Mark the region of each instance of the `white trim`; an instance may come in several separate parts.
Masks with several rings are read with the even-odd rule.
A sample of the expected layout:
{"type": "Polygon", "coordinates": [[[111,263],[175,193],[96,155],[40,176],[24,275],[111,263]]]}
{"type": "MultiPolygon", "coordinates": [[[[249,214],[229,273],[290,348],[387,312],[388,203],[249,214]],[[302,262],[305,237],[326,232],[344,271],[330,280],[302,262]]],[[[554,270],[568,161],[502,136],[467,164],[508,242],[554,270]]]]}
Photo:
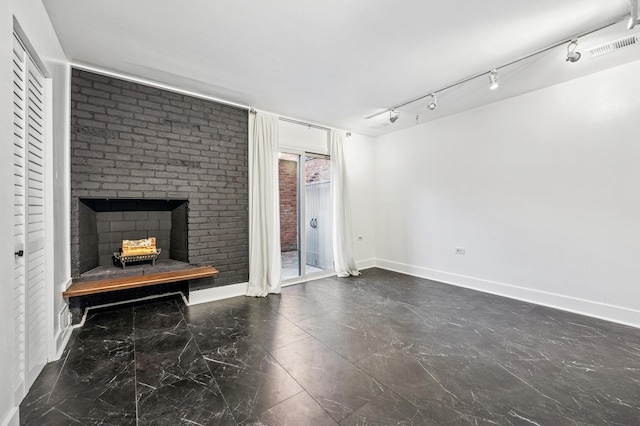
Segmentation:
{"type": "Polygon", "coordinates": [[[336,276],[335,270],[330,272],[320,273],[304,276],[306,277],[298,277],[286,280],[282,283],[282,287],[286,287],[292,285],[298,284],[310,281],[336,276]]]}
{"type": "Polygon", "coordinates": [[[196,92],[182,89],[156,81],[121,73],[94,66],[84,64],[80,62],[71,62],[70,64],[72,68],[100,74],[128,81],[158,88],[173,92],[207,100],[222,104],[248,110],[252,108],[246,105],[223,99],[210,96],[196,92]]]}
{"type": "Polygon", "coordinates": [[[65,318],[65,323],[59,322],[59,328],[53,340],[54,342],[54,352],[50,357],[49,362],[60,359],[70,339],[73,329],[71,326],[70,321],[71,314],[67,303],[65,303],[62,310],[58,313],[58,319],[65,318]]]}
{"type": "Polygon", "coordinates": [[[19,426],[19,407],[13,407],[9,412],[3,421],[2,426],[19,426]]]}
{"type": "Polygon", "coordinates": [[[359,271],[360,270],[368,269],[376,267],[376,259],[374,258],[369,258],[371,259],[360,260],[356,260],[356,265],[359,271]]]}
{"type": "Polygon", "coordinates": [[[70,325],[60,330],[55,339],[57,349],[53,359],[50,359],[49,362],[56,361],[60,359],[69,341],[72,334],[73,329],[70,325]]]}
{"type": "MultiPolygon", "coordinates": [[[[245,295],[248,283],[244,283],[234,284],[223,286],[199,290],[193,291],[190,292],[188,306],[231,298],[245,295]]],[[[302,278],[296,278],[282,282],[282,287],[285,287],[302,283],[321,279],[336,276],[335,271],[316,274],[302,278]]],[[[365,268],[374,267],[373,263],[373,259],[372,259],[367,261],[367,262],[372,264],[372,266],[365,266],[365,268]]]]}
{"type": "Polygon", "coordinates": [[[55,251],[54,212],[55,203],[54,198],[54,184],[55,180],[53,159],[54,155],[53,147],[54,143],[54,127],[53,116],[54,112],[53,89],[53,80],[49,77],[45,77],[44,83],[45,91],[45,129],[46,133],[45,142],[43,147],[45,168],[44,175],[44,228],[45,278],[45,311],[47,315],[46,325],[47,362],[56,355],[56,343],[54,324],[56,287],[54,280],[55,251]]]}
{"type": "MultiPolygon", "coordinates": [[[[53,342],[52,347],[50,350],[48,362],[59,360],[71,336],[73,329],[71,325],[71,315],[67,301],[63,301],[62,309],[58,313],[58,330],[55,330],[52,341],[53,342]]],[[[68,278],[62,286],[54,286],[54,289],[63,288],[67,290],[72,283],[72,279],[68,278]]],[[[56,297],[57,295],[53,293],[52,297],[56,297]]]]}
{"type": "Polygon", "coordinates": [[[189,291],[189,300],[186,304],[189,306],[240,296],[244,296],[247,290],[248,282],[228,285],[193,291],[189,291]]]}
{"type": "Polygon", "coordinates": [[[537,290],[520,287],[515,285],[497,282],[420,267],[382,259],[376,259],[376,264],[379,268],[462,287],[549,307],[635,327],[640,328],[640,312],[626,308],[537,290]]]}
{"type": "Polygon", "coordinates": [[[49,79],[51,78],[51,74],[47,70],[42,61],[37,53],[37,51],[32,44],[26,34],[19,22],[15,16],[13,16],[13,31],[17,36],[24,48],[31,57],[36,66],[43,75],[44,78],[49,79]]]}

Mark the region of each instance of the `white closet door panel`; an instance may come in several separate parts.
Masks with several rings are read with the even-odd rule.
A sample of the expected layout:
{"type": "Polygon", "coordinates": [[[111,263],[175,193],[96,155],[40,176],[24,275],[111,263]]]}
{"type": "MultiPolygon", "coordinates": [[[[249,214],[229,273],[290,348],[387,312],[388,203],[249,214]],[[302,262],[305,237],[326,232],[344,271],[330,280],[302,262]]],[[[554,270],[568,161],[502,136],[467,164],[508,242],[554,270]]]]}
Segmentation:
{"type": "Polygon", "coordinates": [[[24,250],[24,256],[16,258],[14,277],[14,318],[16,326],[15,346],[18,369],[15,379],[18,386],[23,382],[25,391],[31,386],[46,362],[47,339],[45,334],[47,328],[45,279],[44,222],[44,143],[45,139],[44,86],[45,79],[16,36],[14,35],[13,73],[14,151],[14,244],[17,250],[24,250]]]}
{"type": "MultiPolygon", "coordinates": [[[[25,85],[26,65],[26,53],[14,34],[13,57],[13,111],[14,179],[14,251],[25,250],[26,223],[25,214],[26,193],[25,189],[26,179],[25,159],[26,91],[25,85]]],[[[16,256],[14,265],[13,288],[13,299],[14,303],[13,314],[15,335],[14,340],[15,367],[13,381],[13,385],[19,389],[24,388],[26,341],[25,321],[26,311],[25,301],[26,295],[25,266],[25,258],[16,256]]]]}
{"type": "Polygon", "coordinates": [[[27,277],[26,299],[27,303],[26,316],[27,337],[26,358],[26,382],[28,387],[33,383],[46,362],[46,312],[44,260],[44,173],[44,78],[29,57],[27,63],[28,82],[27,117],[27,208],[27,277]]]}

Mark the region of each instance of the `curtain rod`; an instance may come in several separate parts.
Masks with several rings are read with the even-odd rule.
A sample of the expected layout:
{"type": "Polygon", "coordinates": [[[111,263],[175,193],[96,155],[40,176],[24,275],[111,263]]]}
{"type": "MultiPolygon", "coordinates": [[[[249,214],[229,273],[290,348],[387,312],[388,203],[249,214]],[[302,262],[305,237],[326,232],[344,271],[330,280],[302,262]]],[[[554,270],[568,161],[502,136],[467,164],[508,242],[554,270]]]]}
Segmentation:
{"type": "MultiPolygon", "coordinates": [[[[279,120],[282,121],[300,125],[305,126],[309,128],[313,128],[321,130],[330,131],[333,129],[326,127],[314,124],[288,118],[282,117],[278,117],[279,120]]],[[[256,115],[257,111],[254,108],[250,108],[248,113],[256,115]]],[[[351,132],[347,132],[345,136],[349,137],[351,136],[351,132]]]]}
{"type": "Polygon", "coordinates": [[[309,123],[297,120],[281,117],[280,116],[278,120],[291,123],[305,126],[309,128],[314,128],[316,129],[329,131],[333,129],[322,126],[309,123]]]}
{"type": "MultiPolygon", "coordinates": [[[[586,36],[617,24],[623,20],[624,20],[624,16],[622,19],[619,18],[614,21],[594,29],[579,34],[565,40],[559,41],[536,51],[513,60],[498,67],[494,67],[494,69],[501,69],[527,59],[534,56],[555,48],[571,41],[571,40],[586,36]]],[[[432,93],[439,93],[447,90],[482,76],[488,74],[488,71],[474,74],[450,84],[437,90],[433,90],[426,94],[412,99],[385,110],[366,117],[363,119],[370,119],[411,104],[431,96],[432,93]]]]}

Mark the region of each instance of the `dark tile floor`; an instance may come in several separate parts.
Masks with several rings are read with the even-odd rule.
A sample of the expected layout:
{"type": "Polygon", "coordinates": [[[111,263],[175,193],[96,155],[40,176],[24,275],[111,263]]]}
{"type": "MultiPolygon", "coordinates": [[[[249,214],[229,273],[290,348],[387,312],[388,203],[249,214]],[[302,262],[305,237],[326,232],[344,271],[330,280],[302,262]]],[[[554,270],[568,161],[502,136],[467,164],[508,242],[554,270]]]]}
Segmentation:
{"type": "Polygon", "coordinates": [[[21,406],[21,422],[26,425],[180,425],[570,425],[640,425],[640,330],[633,328],[373,268],[360,277],[347,279],[329,278],[284,288],[281,295],[271,295],[265,299],[241,297],[189,307],[174,298],[92,313],[83,328],[76,330],[61,360],[47,365],[21,406]]]}

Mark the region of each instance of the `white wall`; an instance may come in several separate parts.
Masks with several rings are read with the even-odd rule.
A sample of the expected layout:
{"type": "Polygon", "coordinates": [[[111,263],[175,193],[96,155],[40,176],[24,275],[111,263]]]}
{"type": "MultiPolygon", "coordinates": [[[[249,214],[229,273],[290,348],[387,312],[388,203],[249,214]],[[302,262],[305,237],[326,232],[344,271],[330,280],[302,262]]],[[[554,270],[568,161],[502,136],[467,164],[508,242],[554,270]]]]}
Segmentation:
{"type": "Polygon", "coordinates": [[[52,114],[46,120],[54,125],[48,140],[49,170],[49,181],[47,191],[49,206],[46,213],[49,256],[46,261],[46,286],[55,302],[47,307],[51,318],[49,356],[56,352],[56,344],[62,346],[63,338],[56,340],[56,336],[63,336],[55,319],[62,306],[61,292],[68,278],[68,237],[65,231],[68,227],[68,182],[66,155],[68,151],[69,95],[68,84],[69,72],[65,57],[41,1],[37,0],[10,0],[0,2],[0,97],[3,101],[0,105],[0,162],[0,199],[5,200],[0,213],[0,268],[5,274],[5,285],[0,286],[0,341],[4,343],[0,347],[0,425],[17,423],[17,407],[20,402],[14,393],[17,383],[12,383],[13,371],[17,368],[14,364],[14,350],[13,295],[10,283],[14,264],[13,229],[13,209],[9,208],[13,195],[13,147],[11,142],[13,133],[12,116],[12,41],[13,17],[15,16],[43,63],[51,78],[48,92],[52,114]],[[63,249],[53,253],[54,245],[63,249]]]}
{"type": "Polygon", "coordinates": [[[321,154],[328,154],[328,131],[326,130],[281,120],[279,123],[279,149],[284,150],[303,151],[321,154]]]}
{"type": "Polygon", "coordinates": [[[640,107],[640,61],[391,134],[376,139],[376,252],[379,266],[456,284],[640,326],[640,247],[637,240],[640,232],[640,140],[638,136],[640,107]],[[455,255],[455,247],[465,247],[466,255],[455,255]]]}
{"type": "Polygon", "coordinates": [[[351,197],[352,223],[354,250],[354,257],[359,268],[364,268],[374,266],[375,260],[376,235],[375,230],[375,147],[373,139],[367,136],[353,134],[349,137],[344,139],[344,154],[351,197]]]}

